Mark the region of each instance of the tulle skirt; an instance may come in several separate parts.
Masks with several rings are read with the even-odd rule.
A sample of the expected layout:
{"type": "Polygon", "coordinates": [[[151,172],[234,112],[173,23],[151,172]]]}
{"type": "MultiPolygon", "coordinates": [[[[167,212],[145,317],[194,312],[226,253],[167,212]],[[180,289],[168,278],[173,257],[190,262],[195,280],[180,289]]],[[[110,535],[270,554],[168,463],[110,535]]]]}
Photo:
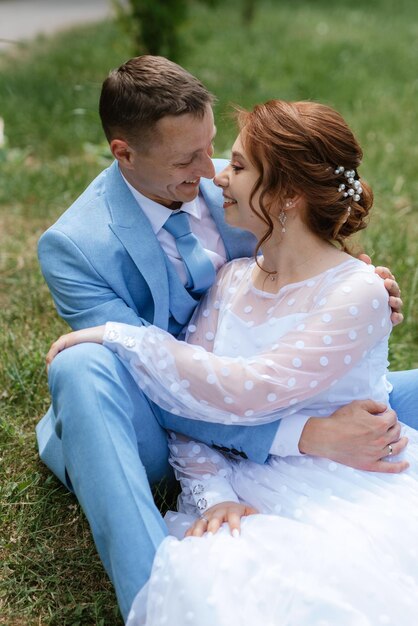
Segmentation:
{"type": "Polygon", "coordinates": [[[262,466],[244,460],[234,465],[234,488],[240,498],[258,508],[263,513],[243,519],[240,537],[233,538],[225,525],[214,535],[180,540],[192,519],[180,513],[169,513],[166,518],[171,535],[165,539],[157,551],[149,584],[135,598],[127,624],[131,626],[188,626],[230,626],[235,623],[244,626],[375,626],[383,624],[395,626],[415,626],[418,622],[418,432],[404,426],[404,433],[411,439],[406,454],[411,468],[399,475],[381,474],[358,471],[327,460],[308,457],[273,458],[262,466]]]}

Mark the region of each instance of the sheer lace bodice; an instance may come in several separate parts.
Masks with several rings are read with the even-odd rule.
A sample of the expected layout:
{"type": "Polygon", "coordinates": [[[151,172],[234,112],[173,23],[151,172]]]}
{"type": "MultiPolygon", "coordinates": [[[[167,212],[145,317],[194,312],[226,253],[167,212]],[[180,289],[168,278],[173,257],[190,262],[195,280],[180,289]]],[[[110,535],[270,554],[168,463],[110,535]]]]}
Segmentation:
{"type": "Polygon", "coordinates": [[[212,422],[254,425],[282,418],[315,403],[321,394],[331,389],[336,404],[353,400],[353,385],[346,376],[361,364],[356,377],[357,397],[368,397],[367,391],[372,383],[375,399],[386,398],[384,374],[387,363],[387,340],[390,330],[390,320],[387,291],[372,268],[354,259],[348,260],[320,275],[299,283],[286,286],[274,295],[255,290],[251,281],[254,259],[240,259],[227,264],[219,273],[216,284],[199,305],[187,329],[185,341],[178,341],[169,334],[153,326],[137,328],[117,323],[108,323],[104,343],[122,357],[133,376],[151,399],[168,411],[186,417],[212,422]]]}

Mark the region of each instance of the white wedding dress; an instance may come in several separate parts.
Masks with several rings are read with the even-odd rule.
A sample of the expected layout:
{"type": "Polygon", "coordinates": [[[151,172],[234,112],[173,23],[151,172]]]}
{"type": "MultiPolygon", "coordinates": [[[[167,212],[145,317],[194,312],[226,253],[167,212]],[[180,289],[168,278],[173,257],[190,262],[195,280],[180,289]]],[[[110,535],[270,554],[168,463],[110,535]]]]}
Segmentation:
{"type": "MultiPolygon", "coordinates": [[[[231,459],[205,445],[172,433],[170,441],[171,462],[182,485],[178,513],[166,517],[171,534],[158,548],[148,586],[136,596],[127,624],[131,626],[229,626],[235,623],[244,626],[415,626],[418,622],[418,432],[404,426],[404,433],[411,439],[404,456],[411,462],[408,471],[398,475],[361,472],[328,460],[306,456],[282,457],[270,456],[266,465],[231,459]],[[242,520],[241,536],[234,538],[225,526],[215,535],[179,540],[193,519],[218,501],[246,501],[261,512],[242,520]]],[[[293,413],[325,416],[356,398],[371,398],[387,403],[389,388],[385,377],[390,318],[386,291],[373,269],[352,258],[310,280],[286,286],[274,295],[254,289],[251,281],[254,260],[244,259],[227,264],[218,275],[217,283],[202,302],[188,328],[185,343],[154,327],[139,328],[113,323],[106,325],[105,344],[120,355],[132,374],[153,400],[173,413],[200,420],[253,425],[287,417],[293,413]]]]}

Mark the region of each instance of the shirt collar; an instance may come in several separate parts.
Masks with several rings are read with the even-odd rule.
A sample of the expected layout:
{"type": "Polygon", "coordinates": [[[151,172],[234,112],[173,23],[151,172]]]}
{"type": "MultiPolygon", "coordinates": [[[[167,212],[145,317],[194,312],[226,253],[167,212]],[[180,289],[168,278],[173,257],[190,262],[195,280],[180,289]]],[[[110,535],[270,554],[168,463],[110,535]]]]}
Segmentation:
{"type": "MultiPolygon", "coordinates": [[[[129,183],[121,172],[122,177],[133,195],[138,204],[145,214],[148,219],[155,234],[157,234],[162,228],[168,219],[173,214],[173,210],[170,209],[152,200],[141,193],[129,183]]],[[[183,203],[180,210],[200,220],[201,216],[201,208],[199,199],[199,195],[195,199],[189,202],[183,203]]]]}

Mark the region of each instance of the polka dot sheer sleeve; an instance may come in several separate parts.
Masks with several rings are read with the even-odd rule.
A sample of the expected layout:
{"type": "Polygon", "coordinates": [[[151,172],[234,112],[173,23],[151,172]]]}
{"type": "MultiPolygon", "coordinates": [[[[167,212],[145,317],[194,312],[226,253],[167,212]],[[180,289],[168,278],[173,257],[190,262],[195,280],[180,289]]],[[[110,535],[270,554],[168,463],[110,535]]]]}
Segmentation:
{"type": "Polygon", "coordinates": [[[366,265],[355,260],[344,263],[337,269],[326,272],[316,280],[298,284],[278,296],[267,310],[263,297],[243,288],[245,282],[231,263],[197,311],[192,321],[192,332],[184,342],[153,326],[138,328],[116,323],[106,325],[105,344],[120,356],[139,385],[152,400],[171,413],[194,419],[227,424],[258,424],[270,422],[293,413],[309,403],[314,396],[329,388],[372,352],[379,342],[386,342],[390,331],[390,315],[387,293],[382,281],[366,265]],[[256,340],[251,351],[241,357],[238,334],[238,356],[231,356],[228,336],[234,332],[250,308],[252,318],[243,330],[242,343],[246,342],[252,328],[267,328],[268,342],[258,349],[256,340]],[[235,314],[235,321],[229,331],[225,321],[235,314]]]}
{"type": "Polygon", "coordinates": [[[173,467],[177,480],[181,483],[182,491],[178,500],[178,511],[187,514],[201,514],[206,510],[216,504],[227,501],[240,502],[231,484],[231,461],[227,460],[223,454],[200,442],[193,441],[180,434],[170,433],[168,441],[170,454],[169,459],[170,463],[173,467]]]}

